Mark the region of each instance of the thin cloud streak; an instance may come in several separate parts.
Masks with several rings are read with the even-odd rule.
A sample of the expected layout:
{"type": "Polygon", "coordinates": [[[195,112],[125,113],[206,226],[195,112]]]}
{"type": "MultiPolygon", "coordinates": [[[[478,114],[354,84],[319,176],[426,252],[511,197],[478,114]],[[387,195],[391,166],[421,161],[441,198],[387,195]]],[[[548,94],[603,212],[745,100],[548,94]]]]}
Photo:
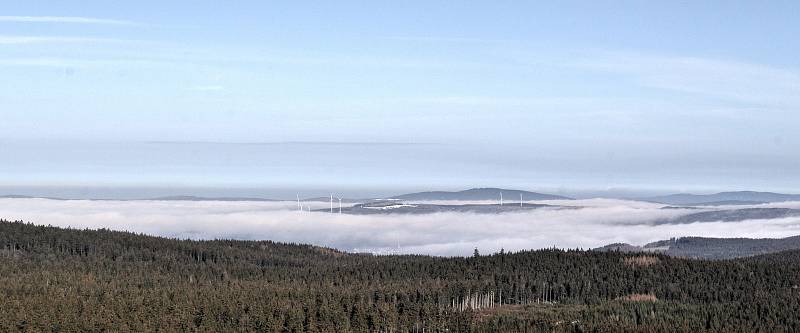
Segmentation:
{"type": "Polygon", "coordinates": [[[66,16],[0,16],[0,22],[38,23],[59,23],[82,24],[92,24],[115,25],[139,25],[139,23],[133,21],[101,18],[66,16]]]}
{"type": "Polygon", "coordinates": [[[26,58],[0,58],[0,66],[23,67],[59,67],[82,68],[139,68],[143,67],[164,69],[187,68],[196,69],[196,66],[190,63],[170,62],[166,61],[142,59],[85,59],[54,57],[30,57],[26,58]]]}
{"type": "Polygon", "coordinates": [[[62,43],[113,43],[126,42],[123,40],[108,38],[80,37],[50,36],[8,36],[0,35],[0,45],[10,45],[33,44],[62,43]]]}
{"type": "Polygon", "coordinates": [[[511,39],[490,39],[467,37],[450,37],[428,36],[392,36],[380,38],[386,40],[399,41],[422,42],[438,43],[442,42],[449,43],[472,43],[487,44],[506,43],[519,42],[511,39]]]}

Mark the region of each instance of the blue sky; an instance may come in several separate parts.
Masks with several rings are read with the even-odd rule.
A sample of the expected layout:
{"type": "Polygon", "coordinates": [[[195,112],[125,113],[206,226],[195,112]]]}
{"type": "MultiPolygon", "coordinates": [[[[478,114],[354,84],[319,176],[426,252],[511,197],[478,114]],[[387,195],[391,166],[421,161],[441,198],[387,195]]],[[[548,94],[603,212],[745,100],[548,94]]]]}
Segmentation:
{"type": "Polygon", "coordinates": [[[0,185],[53,184],[89,185],[148,184],[286,186],[297,183],[398,185],[441,187],[516,185],[532,188],[589,188],[636,187],[686,189],[768,189],[790,191],[800,186],[800,133],[800,84],[798,2],[561,1],[557,2],[356,1],[304,2],[240,1],[233,4],[216,1],[20,1],[3,3],[0,19],[0,153],[30,158],[0,168],[0,185]],[[148,143],[153,141],[239,143],[315,142],[433,144],[419,156],[409,154],[394,168],[395,155],[383,148],[346,149],[353,156],[367,152],[376,158],[359,161],[358,167],[326,156],[308,160],[276,154],[272,163],[288,170],[307,163],[330,164],[330,168],[287,177],[264,175],[260,160],[234,153],[235,163],[213,163],[215,148],[198,148],[205,159],[170,160],[137,147],[134,162],[121,163],[104,144],[148,143]],[[204,173],[174,167],[203,164],[204,173]],[[56,150],[63,152],[56,160],[40,156],[56,150]],[[349,175],[326,183],[327,174],[349,175]],[[430,172],[430,168],[459,170],[454,172],[430,172]],[[436,156],[451,156],[449,164],[436,156]],[[88,163],[96,172],[80,168],[88,163]],[[386,181],[385,170],[395,173],[386,181]]]}

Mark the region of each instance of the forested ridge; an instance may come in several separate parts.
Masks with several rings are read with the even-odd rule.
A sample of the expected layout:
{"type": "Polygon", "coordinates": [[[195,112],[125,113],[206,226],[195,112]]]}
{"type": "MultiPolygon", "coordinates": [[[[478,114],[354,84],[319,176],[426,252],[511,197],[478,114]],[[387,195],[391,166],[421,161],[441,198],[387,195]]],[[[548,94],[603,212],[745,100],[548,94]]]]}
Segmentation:
{"type": "Polygon", "coordinates": [[[635,331],[800,332],[800,251],[790,251],[758,257],[716,261],[691,260],[648,254],[547,249],[456,258],[421,256],[377,256],[345,253],[323,247],[262,241],[199,241],[170,239],[108,230],[77,230],[1,221],[0,234],[0,331],[159,331],[374,332],[590,332],[635,331]]]}

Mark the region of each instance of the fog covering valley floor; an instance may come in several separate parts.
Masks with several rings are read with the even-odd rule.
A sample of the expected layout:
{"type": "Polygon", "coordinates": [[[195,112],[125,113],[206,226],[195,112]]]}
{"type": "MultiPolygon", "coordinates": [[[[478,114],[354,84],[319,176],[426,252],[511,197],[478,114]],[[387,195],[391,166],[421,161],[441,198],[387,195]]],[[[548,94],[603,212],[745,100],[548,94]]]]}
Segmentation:
{"type": "Polygon", "coordinates": [[[753,205],[738,205],[709,207],[675,206],[657,203],[611,199],[549,200],[519,202],[508,202],[501,207],[496,201],[417,201],[383,202],[379,204],[402,206],[398,208],[360,208],[360,204],[343,204],[343,214],[338,214],[338,201],[330,214],[330,202],[301,202],[305,212],[300,212],[296,201],[120,200],[57,200],[30,198],[0,198],[0,217],[62,227],[120,230],[174,238],[204,240],[215,239],[268,240],[312,244],[352,252],[365,252],[379,254],[416,254],[469,256],[476,247],[483,253],[497,253],[501,248],[514,251],[548,247],[589,249],[616,243],[641,245],[672,238],[695,236],[717,238],[784,238],[800,235],[800,202],[781,202],[753,205]],[[350,209],[370,214],[348,214],[350,209]]]}
{"type": "Polygon", "coordinates": [[[468,257],[388,256],[350,254],[323,247],[265,241],[206,241],[178,240],[104,230],[77,230],[0,221],[0,331],[259,331],[282,332],[479,332],[583,332],[632,331],[636,332],[757,331],[797,331],[800,327],[800,250],[735,260],[711,261],[682,259],[653,254],[548,250],[507,252],[468,257]]]}

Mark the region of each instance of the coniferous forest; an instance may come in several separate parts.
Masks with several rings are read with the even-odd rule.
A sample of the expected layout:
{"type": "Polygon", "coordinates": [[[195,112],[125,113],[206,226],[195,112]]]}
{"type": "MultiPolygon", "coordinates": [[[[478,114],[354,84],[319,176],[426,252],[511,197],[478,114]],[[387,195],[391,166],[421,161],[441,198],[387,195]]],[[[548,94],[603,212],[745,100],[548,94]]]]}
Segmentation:
{"type": "Polygon", "coordinates": [[[237,331],[278,332],[668,332],[800,332],[800,250],[757,257],[719,261],[694,260],[647,254],[552,249],[511,253],[480,254],[467,258],[350,254],[316,246],[258,241],[196,241],[171,239],[106,230],[74,230],[4,221],[0,223],[0,332],[47,332],[189,331],[212,332],[237,331]]]}

